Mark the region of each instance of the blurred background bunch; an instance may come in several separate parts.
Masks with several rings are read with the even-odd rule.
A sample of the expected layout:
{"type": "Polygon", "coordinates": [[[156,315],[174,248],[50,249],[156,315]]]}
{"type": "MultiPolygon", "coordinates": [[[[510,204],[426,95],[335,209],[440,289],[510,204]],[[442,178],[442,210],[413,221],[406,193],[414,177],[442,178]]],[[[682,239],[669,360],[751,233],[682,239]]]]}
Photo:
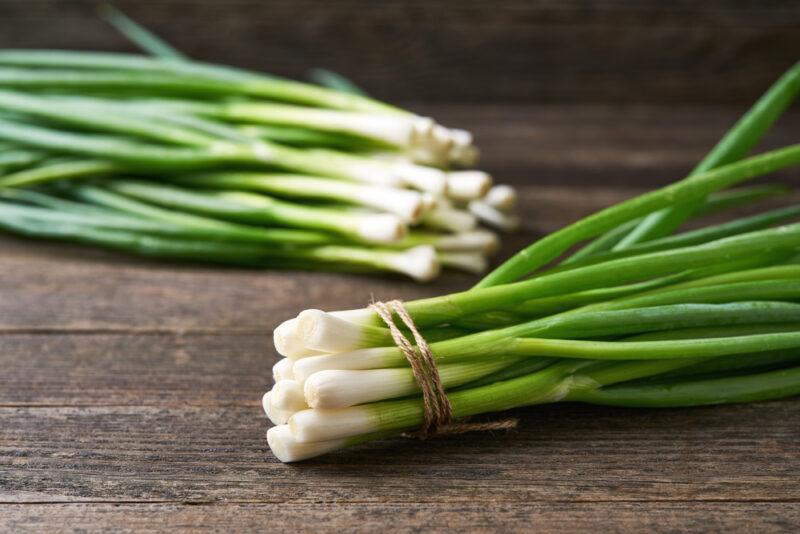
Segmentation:
{"type": "Polygon", "coordinates": [[[423,282],[438,276],[442,265],[480,274],[499,245],[496,233],[476,229],[479,220],[503,231],[516,228],[514,187],[494,186],[488,172],[466,169],[477,164],[478,154],[470,131],[445,127],[434,120],[371,98],[349,80],[327,69],[312,70],[309,84],[238,68],[194,61],[110,5],[100,11],[112,26],[148,55],[18,48],[0,51],[0,228],[27,236],[84,242],[152,256],[250,266],[343,270],[381,270],[401,273],[423,282]]]}

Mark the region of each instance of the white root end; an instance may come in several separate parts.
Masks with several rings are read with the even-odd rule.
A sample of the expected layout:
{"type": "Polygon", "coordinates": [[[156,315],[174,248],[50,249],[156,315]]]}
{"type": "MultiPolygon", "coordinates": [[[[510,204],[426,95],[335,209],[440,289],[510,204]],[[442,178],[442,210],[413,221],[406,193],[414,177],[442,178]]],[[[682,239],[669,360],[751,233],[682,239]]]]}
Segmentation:
{"type": "Polygon", "coordinates": [[[481,201],[471,201],[468,206],[469,211],[483,222],[496,228],[507,231],[513,231],[519,227],[519,220],[517,216],[504,213],[491,206],[485,202],[481,201]]]}
{"type": "Polygon", "coordinates": [[[399,147],[409,146],[417,135],[415,130],[416,120],[393,115],[353,114],[343,115],[344,120],[341,126],[343,130],[380,140],[392,145],[399,147]]]}
{"type": "Polygon", "coordinates": [[[283,380],[276,383],[271,391],[270,398],[270,405],[277,410],[292,412],[299,411],[308,408],[303,391],[303,386],[298,382],[294,380],[283,380]]]}
{"type": "Polygon", "coordinates": [[[434,195],[430,193],[424,192],[422,194],[423,214],[427,213],[432,210],[436,208],[440,200],[434,195]]]}
{"type": "Polygon", "coordinates": [[[392,171],[391,167],[379,162],[372,161],[364,159],[353,161],[348,159],[346,169],[350,179],[364,183],[380,186],[396,188],[401,188],[408,184],[402,178],[392,171]]]}
{"type": "Polygon", "coordinates": [[[356,231],[359,237],[366,241],[378,243],[392,243],[400,240],[407,234],[407,227],[404,223],[398,216],[389,214],[364,215],[359,222],[356,231]]]}
{"type": "Polygon", "coordinates": [[[434,247],[427,245],[423,245],[409,249],[402,253],[394,254],[387,259],[388,266],[394,270],[405,274],[421,282],[429,281],[435,278],[439,275],[441,268],[434,247]]]}
{"type": "Polygon", "coordinates": [[[273,340],[276,351],[281,355],[290,358],[301,358],[320,354],[320,352],[309,348],[304,345],[300,336],[296,329],[297,324],[296,319],[290,319],[280,324],[273,332],[273,340]]]}
{"type": "Polygon", "coordinates": [[[328,312],[330,314],[334,316],[356,324],[363,325],[381,326],[383,323],[377,319],[377,315],[371,310],[367,308],[358,308],[360,309],[343,310],[328,312]]]}
{"type": "Polygon", "coordinates": [[[342,439],[330,440],[319,442],[304,443],[297,441],[288,425],[284,424],[270,428],[267,432],[267,439],[269,447],[275,456],[282,462],[286,463],[300,461],[328,453],[338,449],[343,448],[346,444],[346,440],[342,439]]]}
{"type": "Polygon", "coordinates": [[[304,382],[313,374],[320,371],[332,369],[345,370],[376,369],[385,367],[385,358],[388,353],[396,352],[397,348],[389,347],[376,347],[347,352],[317,356],[296,360],[294,367],[295,379],[300,382],[304,382]]]}
{"type": "Polygon", "coordinates": [[[416,143],[429,138],[436,124],[434,120],[428,117],[417,116],[414,120],[412,127],[412,133],[413,139],[412,141],[416,143]]]}
{"type": "Polygon", "coordinates": [[[447,268],[451,268],[460,270],[475,274],[483,274],[488,268],[488,261],[484,255],[480,253],[470,252],[443,252],[439,254],[439,259],[442,265],[447,268]]]}
{"type": "Polygon", "coordinates": [[[320,310],[310,309],[302,312],[298,315],[296,329],[304,345],[310,348],[331,353],[343,352],[360,348],[363,338],[361,326],[320,310]]]}
{"type": "Polygon", "coordinates": [[[271,396],[271,392],[269,391],[262,396],[262,407],[265,413],[269,416],[269,413],[271,409],[270,400],[271,396]]]}
{"type": "Polygon", "coordinates": [[[448,135],[442,136],[442,131],[446,132],[447,130],[441,126],[435,123],[432,119],[425,117],[418,117],[412,128],[413,132],[411,136],[410,142],[405,148],[406,155],[410,160],[424,165],[443,166],[448,163],[449,150],[453,144],[448,135]]]}
{"type": "Polygon", "coordinates": [[[453,128],[449,130],[451,138],[455,147],[465,148],[473,145],[473,136],[469,131],[461,129],[453,128]]]}
{"type": "Polygon", "coordinates": [[[362,204],[376,209],[394,214],[401,218],[406,223],[412,224],[419,221],[423,214],[427,211],[425,202],[421,193],[404,189],[382,188],[363,188],[358,195],[362,204]]]}
{"type": "Polygon", "coordinates": [[[455,143],[451,130],[437,124],[433,128],[429,137],[427,145],[419,147],[418,151],[420,154],[427,153],[427,157],[430,165],[446,167],[450,160],[450,154],[454,147],[455,143]]]}
{"type": "Polygon", "coordinates": [[[444,197],[437,197],[437,204],[434,208],[448,209],[452,210],[455,209],[459,209],[452,201],[450,198],[444,197]]]}
{"type": "Polygon", "coordinates": [[[493,232],[486,230],[477,230],[473,231],[441,236],[435,244],[435,248],[440,251],[479,251],[487,254],[491,254],[497,251],[500,245],[499,237],[493,232]]]}
{"type": "Polygon", "coordinates": [[[282,380],[294,380],[293,366],[293,360],[286,358],[282,358],[272,367],[273,378],[276,383],[282,380]]]}
{"type": "Polygon", "coordinates": [[[517,200],[517,193],[515,189],[508,185],[496,185],[487,192],[484,200],[487,204],[499,210],[507,212],[514,208],[517,200]]]}
{"type": "Polygon", "coordinates": [[[480,150],[474,146],[468,146],[466,147],[454,147],[449,154],[449,159],[451,163],[465,167],[475,167],[478,163],[480,159],[480,150]]]}
{"type": "Polygon", "coordinates": [[[426,147],[413,147],[405,152],[405,156],[412,162],[417,164],[433,166],[434,167],[445,167],[449,162],[448,155],[433,151],[426,147]]]}
{"type": "Polygon", "coordinates": [[[437,169],[413,164],[400,162],[391,165],[391,169],[406,183],[417,189],[436,195],[440,196],[445,194],[447,190],[447,173],[437,169]]]}
{"type": "MultiPolygon", "coordinates": [[[[419,392],[419,387],[410,369],[407,367],[364,370],[341,370],[337,369],[320,371],[309,376],[305,382],[304,389],[307,402],[314,409],[334,409],[367,404],[383,400],[402,397],[419,392]]],[[[446,387],[462,384],[506,366],[507,362],[501,360],[489,362],[453,364],[440,366],[441,382],[446,387]]]]}
{"type": "Polygon", "coordinates": [[[477,220],[475,216],[469,212],[448,207],[441,205],[428,213],[423,219],[423,224],[429,227],[458,233],[471,231],[475,229],[477,225],[477,220]]]}
{"type": "Polygon", "coordinates": [[[274,425],[284,425],[295,412],[276,409],[271,403],[271,392],[266,392],[262,398],[262,406],[268,418],[274,425]]]}
{"type": "Polygon", "coordinates": [[[347,407],[396,397],[412,393],[418,389],[413,376],[408,369],[376,369],[374,370],[327,370],[318,372],[311,375],[304,384],[304,390],[306,401],[310,407],[327,409],[347,407]]]}
{"type": "Polygon", "coordinates": [[[490,189],[492,185],[492,180],[489,174],[482,171],[476,171],[462,171],[448,172],[447,179],[448,196],[453,199],[464,202],[483,197],[490,189]]]}
{"type": "Polygon", "coordinates": [[[461,133],[455,133],[457,132],[466,132],[463,130],[453,130],[436,123],[432,129],[429,136],[430,142],[435,146],[449,149],[459,141],[463,141],[461,133]]]}
{"type": "Polygon", "coordinates": [[[472,167],[477,164],[479,157],[479,151],[474,145],[471,133],[465,130],[455,129],[451,129],[450,133],[453,143],[448,155],[448,160],[453,163],[466,167],[472,167]]]}
{"type": "Polygon", "coordinates": [[[301,443],[318,442],[345,438],[375,432],[380,429],[375,419],[373,410],[366,406],[355,406],[341,409],[308,409],[297,412],[288,420],[288,425],[294,438],[301,443]]]}

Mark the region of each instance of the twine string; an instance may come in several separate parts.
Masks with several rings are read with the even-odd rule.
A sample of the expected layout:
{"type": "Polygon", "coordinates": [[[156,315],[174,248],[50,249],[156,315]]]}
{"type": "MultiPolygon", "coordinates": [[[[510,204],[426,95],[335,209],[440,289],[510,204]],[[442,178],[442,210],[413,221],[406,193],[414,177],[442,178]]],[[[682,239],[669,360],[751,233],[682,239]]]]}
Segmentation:
{"type": "Polygon", "coordinates": [[[422,426],[416,431],[406,435],[423,439],[435,436],[480,431],[501,430],[515,428],[519,422],[515,419],[510,419],[484,423],[454,422],[452,407],[441,380],[435,358],[428,343],[420,333],[408,311],[399,299],[385,302],[373,302],[369,307],[378,314],[387,326],[395,343],[409,363],[414,377],[422,393],[424,413],[422,426]],[[397,315],[413,336],[416,346],[407,338],[394,321],[393,314],[397,315]]]}

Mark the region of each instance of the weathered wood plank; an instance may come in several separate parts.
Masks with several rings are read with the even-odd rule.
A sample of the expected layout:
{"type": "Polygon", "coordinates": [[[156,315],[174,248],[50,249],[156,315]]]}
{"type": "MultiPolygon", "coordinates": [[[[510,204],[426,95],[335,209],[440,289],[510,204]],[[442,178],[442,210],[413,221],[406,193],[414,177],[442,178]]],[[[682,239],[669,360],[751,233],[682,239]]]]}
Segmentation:
{"type": "Polygon", "coordinates": [[[392,532],[557,532],[562,533],[607,532],[640,532],[663,533],[686,532],[795,532],[800,519],[800,510],[795,503],[725,503],[703,502],[641,503],[551,503],[499,504],[483,500],[474,504],[441,505],[434,503],[405,504],[395,503],[382,505],[333,503],[317,504],[254,504],[198,505],[158,504],[133,505],[91,504],[17,505],[4,507],[4,514],[0,516],[0,529],[13,532],[39,532],[50,524],[68,525],[68,529],[84,532],[112,531],[119,532],[155,531],[186,532],[209,531],[304,531],[312,529],[316,532],[373,532],[385,530],[390,524],[392,532]]]}
{"type": "Polygon", "coordinates": [[[75,329],[81,330],[112,329],[134,332],[138,329],[249,332],[271,329],[282,321],[311,306],[327,309],[343,309],[367,305],[371,294],[395,298],[417,298],[469,286],[476,278],[461,274],[453,274],[435,284],[421,285],[402,279],[319,273],[227,269],[189,265],[165,264],[74,247],[64,247],[35,243],[2,239],[3,248],[22,250],[21,256],[9,255],[1,260],[0,283],[4,288],[0,306],[0,329],[7,331],[26,330],[75,329]]]}
{"type": "MultiPolygon", "coordinates": [[[[286,2],[188,0],[118,0],[117,5],[194,57],[256,68],[300,78],[312,67],[328,67],[354,77],[370,91],[390,100],[545,101],[742,103],[750,100],[798,58],[800,10],[795,3],[786,1],[765,3],[722,0],[695,2],[622,1],[599,3],[586,0],[488,3],[479,1],[432,1],[305,0],[286,2]]],[[[128,50],[133,48],[97,18],[95,1],[5,0],[0,18],[0,47],[55,47],[128,50]]]]}
{"type": "Polygon", "coordinates": [[[278,357],[272,346],[270,329],[264,328],[260,333],[237,335],[184,335],[180,333],[138,333],[118,335],[98,334],[3,335],[0,339],[0,406],[88,406],[139,405],[180,407],[185,406],[254,405],[271,385],[271,367],[278,357]]]}
{"type": "Polygon", "coordinates": [[[478,433],[421,442],[401,439],[369,444],[296,465],[282,465],[267,451],[264,433],[267,426],[256,399],[251,406],[189,407],[0,408],[0,502],[93,501],[252,501],[278,503],[346,502],[355,503],[461,503],[490,502],[497,505],[549,501],[587,502],[645,500],[800,501],[800,445],[796,421],[800,414],[800,403],[793,400],[750,405],[686,410],[627,410],[568,405],[543,406],[520,411],[522,419],[519,431],[492,435],[478,433]]]}
{"type": "MultiPolygon", "coordinates": [[[[460,105],[454,104],[412,105],[418,112],[435,117],[443,123],[466,128],[474,133],[482,156],[481,166],[493,174],[498,181],[526,185],[558,185],[648,188],[681,179],[706,154],[752,103],[748,102],[734,107],[603,105],[460,105]]],[[[787,112],[771,129],[758,151],[797,143],[796,131],[800,131],[800,112],[787,112]]],[[[797,173],[787,172],[780,177],[796,180],[797,173]]]]}

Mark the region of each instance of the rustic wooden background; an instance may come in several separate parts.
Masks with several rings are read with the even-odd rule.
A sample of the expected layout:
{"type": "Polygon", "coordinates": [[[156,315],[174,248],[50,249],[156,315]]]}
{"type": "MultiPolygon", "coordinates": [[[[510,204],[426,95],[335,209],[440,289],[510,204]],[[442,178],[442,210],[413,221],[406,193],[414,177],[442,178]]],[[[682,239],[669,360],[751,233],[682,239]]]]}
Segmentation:
{"type": "MultiPolygon", "coordinates": [[[[389,100],[511,102],[556,102],[741,104],[752,100],[784,69],[798,59],[800,12],[796,1],[710,0],[699,2],[692,0],[556,0],[488,2],[484,0],[122,0],[113,3],[193,56],[302,78],[310,67],[324,66],[353,77],[371,92],[389,100]]],[[[97,0],[2,0],[0,41],[3,46],[128,49],[130,45],[94,17],[97,0]]]]}
{"type": "MultiPolygon", "coordinates": [[[[259,272],[157,263],[85,248],[0,237],[0,529],[13,532],[69,529],[375,530],[660,531],[797,531],[800,521],[800,405],[796,400],[695,410],[625,410],[566,405],[523,410],[521,430],[507,434],[462,436],[421,443],[397,439],[361,447],[297,465],[280,465],[267,451],[259,403],[276,356],[270,345],[270,328],[305,307],[342,308],[364,305],[369,296],[411,298],[468,287],[475,279],[453,274],[425,287],[401,280],[314,273],[259,272]]],[[[774,78],[800,56],[800,6],[795,2],[524,1],[298,1],[140,0],[115,3],[191,55],[301,77],[311,67],[325,66],[349,75],[370,92],[475,131],[485,154],[484,165],[500,179],[521,186],[526,231],[507,240],[505,254],[541,234],[650,186],[679,178],[774,78]]],[[[0,46],[130,50],[128,45],[95,17],[95,1],[0,0],[0,46]]],[[[764,145],[777,146],[798,141],[800,114],[784,118],[764,145]]],[[[775,179],[798,183],[795,173],[783,173],[775,179]]]]}

